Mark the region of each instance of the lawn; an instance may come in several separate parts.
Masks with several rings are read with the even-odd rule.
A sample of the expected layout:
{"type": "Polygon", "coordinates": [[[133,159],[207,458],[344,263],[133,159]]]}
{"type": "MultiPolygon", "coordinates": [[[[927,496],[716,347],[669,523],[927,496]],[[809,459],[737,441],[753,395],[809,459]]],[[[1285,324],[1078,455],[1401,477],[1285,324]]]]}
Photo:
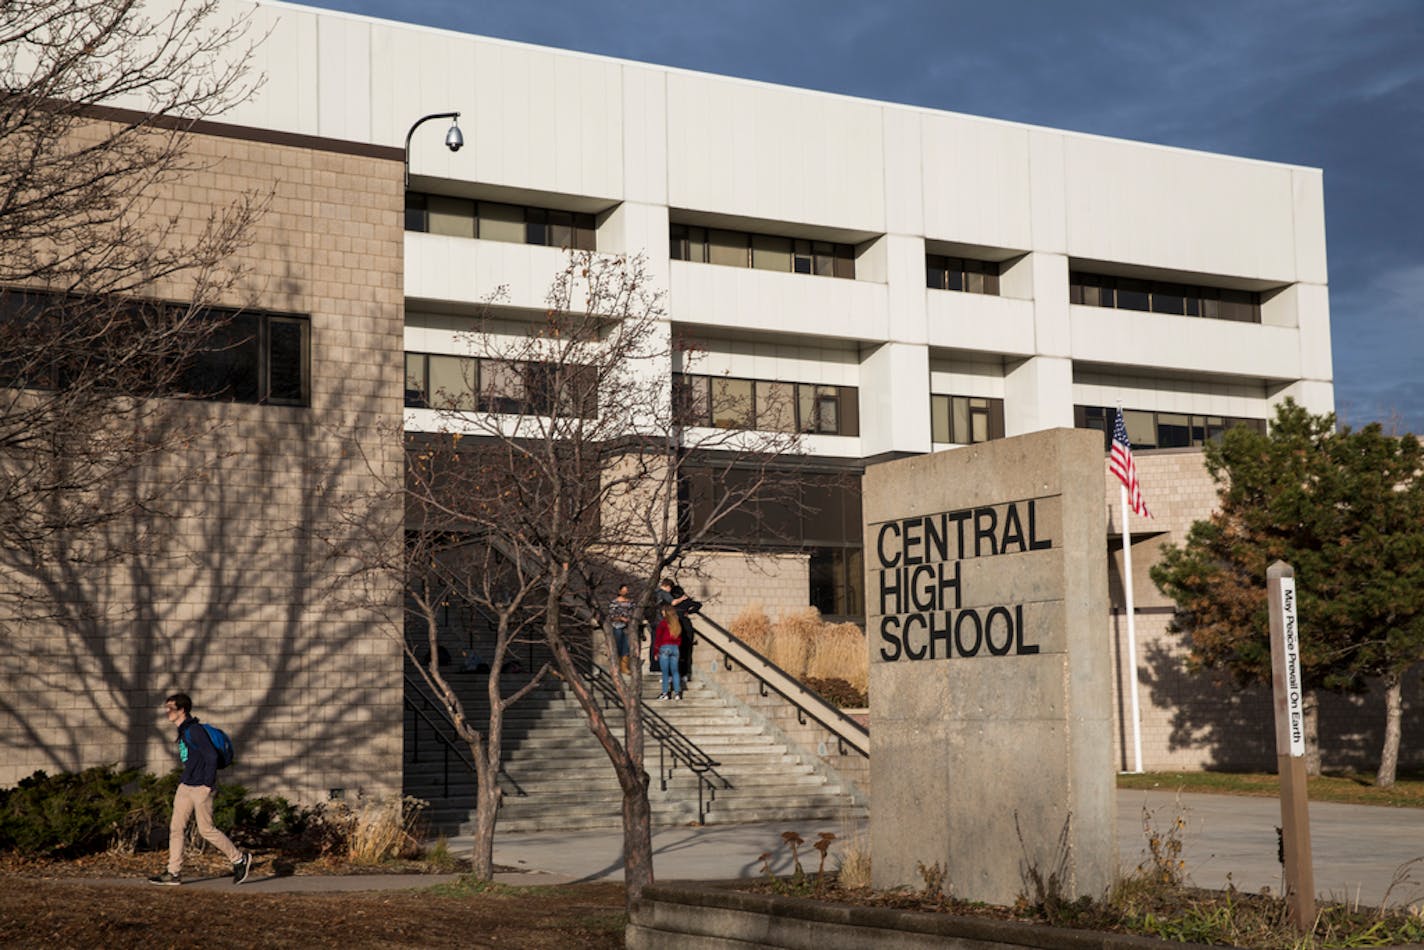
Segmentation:
{"type": "MultiPolygon", "coordinates": [[[[1373,786],[1374,775],[1370,773],[1333,773],[1308,779],[1308,797],[1312,801],[1399,807],[1424,808],[1424,774],[1402,775],[1393,787],[1384,789],[1373,786]]],[[[1276,797],[1280,790],[1279,776],[1272,773],[1205,772],[1149,772],[1140,775],[1119,774],[1117,782],[1121,789],[1152,789],[1200,793],[1276,797]]]]}

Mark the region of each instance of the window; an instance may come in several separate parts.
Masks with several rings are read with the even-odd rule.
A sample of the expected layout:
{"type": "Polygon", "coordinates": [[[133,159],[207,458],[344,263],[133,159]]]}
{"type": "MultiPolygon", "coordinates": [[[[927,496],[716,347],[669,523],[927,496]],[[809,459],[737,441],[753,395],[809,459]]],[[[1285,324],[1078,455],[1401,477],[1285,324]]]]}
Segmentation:
{"type": "Polygon", "coordinates": [[[1070,303],[1084,305],[1243,322],[1260,323],[1260,294],[1253,292],[1077,272],[1070,273],[1070,303]]]}
{"type": "Polygon", "coordinates": [[[940,444],[974,444],[1004,437],[1004,401],[998,398],[978,397],[935,394],[931,396],[932,442],[940,444]]]}
{"type": "Polygon", "coordinates": [[[999,296],[1000,263],[930,254],[926,257],[926,271],[927,285],[930,289],[949,290],[999,296]]]}
{"type": "Polygon", "coordinates": [[[684,374],[674,377],[674,399],[683,424],[764,431],[857,436],[858,434],[858,389],[854,387],[684,374]]]}
{"type": "Polygon", "coordinates": [[[410,408],[431,408],[445,410],[592,418],[598,412],[596,371],[589,367],[574,366],[560,367],[552,364],[495,360],[443,354],[406,353],[405,405],[410,408]]]}
{"type": "Polygon", "coordinates": [[[813,471],[787,465],[769,473],[753,466],[700,466],[691,461],[684,469],[679,494],[679,522],[685,532],[705,532],[710,544],[732,550],[798,551],[809,555],[808,601],[825,615],[850,619],[864,618],[864,578],[860,473],[813,471]],[[728,499],[750,492],[752,496],[733,512],[718,511],[728,499]],[[708,525],[714,514],[720,515],[714,524],[708,525]]]}
{"type": "MultiPolygon", "coordinates": [[[[1199,446],[1219,437],[1228,429],[1237,426],[1245,426],[1263,434],[1267,431],[1265,419],[1124,409],[1124,423],[1128,431],[1128,437],[1134,448],[1166,448],[1199,446]]],[[[1077,405],[1075,409],[1075,427],[1103,431],[1105,449],[1110,447],[1112,430],[1116,409],[1111,407],[1077,405]]]]}
{"type": "Polygon", "coordinates": [[[308,317],[252,312],[239,312],[228,316],[228,322],[213,335],[202,353],[197,354],[182,375],[180,386],[183,394],[198,398],[233,402],[304,406],[310,404],[310,323],[308,317]]]}
{"type": "Polygon", "coordinates": [[[591,251],[596,249],[595,217],[591,214],[411,192],[406,192],[405,230],[460,237],[591,251]]]}
{"type": "Polygon", "coordinates": [[[855,275],[855,248],[851,245],[702,227],[675,223],[670,226],[670,257],[675,260],[853,279],[855,275]]]}
{"type": "Polygon", "coordinates": [[[809,603],[826,616],[859,617],[864,615],[863,591],[864,573],[862,547],[814,547],[809,549],[809,603]]]}

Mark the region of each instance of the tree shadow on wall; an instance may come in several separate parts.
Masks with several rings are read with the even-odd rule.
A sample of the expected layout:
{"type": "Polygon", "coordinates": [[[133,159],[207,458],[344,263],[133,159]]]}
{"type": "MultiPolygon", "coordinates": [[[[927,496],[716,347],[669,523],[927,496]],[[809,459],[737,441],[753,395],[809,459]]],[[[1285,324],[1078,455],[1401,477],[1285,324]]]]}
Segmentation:
{"type": "Polygon", "coordinates": [[[1154,706],[1167,712],[1169,725],[1168,752],[1173,753],[1196,749],[1201,750],[1201,766],[1224,771],[1271,771],[1275,765],[1273,713],[1269,692],[1259,688],[1242,689],[1208,671],[1190,672],[1184,656],[1159,642],[1148,643],[1140,667],[1140,682],[1154,706]]]}
{"type": "MultiPolygon", "coordinates": [[[[1199,749],[1201,767],[1224,771],[1276,771],[1276,759],[1273,704],[1270,690],[1263,686],[1243,688],[1211,671],[1189,672],[1183,652],[1171,649],[1171,642],[1148,643],[1140,669],[1141,683],[1154,706],[1167,711],[1170,728],[1168,752],[1199,749]]],[[[1384,730],[1384,697],[1376,685],[1365,693],[1348,695],[1319,692],[1319,736],[1322,765],[1327,770],[1374,770],[1378,766],[1384,730]]],[[[1418,675],[1406,676],[1400,766],[1408,769],[1424,767],[1424,747],[1419,730],[1418,710],[1424,707],[1424,691],[1418,675]]],[[[1124,699],[1118,709],[1124,735],[1130,735],[1130,722],[1124,699]]]]}
{"type": "MultiPolygon", "coordinates": [[[[314,595],[327,550],[319,540],[332,524],[324,486],[362,477],[364,463],[327,429],[318,409],[173,401],[167,424],[199,435],[171,440],[179,449],[109,490],[146,496],[152,479],[164,479],[168,492],[158,510],[137,509],[126,519],[98,525],[87,534],[49,537],[42,556],[0,551],[0,567],[45,603],[44,615],[12,626],[0,662],[0,758],[17,778],[38,769],[68,771],[109,762],[162,773],[177,765],[172,730],[160,713],[164,697],[177,690],[192,694],[197,715],[230,731],[238,752],[237,763],[222,777],[260,791],[308,798],[332,785],[399,787],[401,691],[400,651],[371,636],[368,618],[330,608],[314,595]]],[[[385,455],[398,470],[400,445],[381,446],[380,408],[400,418],[393,380],[367,388],[368,392],[324,394],[356,422],[347,432],[367,441],[365,457],[385,455]]],[[[318,382],[338,389],[346,383],[327,379],[318,382]]],[[[392,605],[399,609],[399,589],[391,589],[392,605]]]]}

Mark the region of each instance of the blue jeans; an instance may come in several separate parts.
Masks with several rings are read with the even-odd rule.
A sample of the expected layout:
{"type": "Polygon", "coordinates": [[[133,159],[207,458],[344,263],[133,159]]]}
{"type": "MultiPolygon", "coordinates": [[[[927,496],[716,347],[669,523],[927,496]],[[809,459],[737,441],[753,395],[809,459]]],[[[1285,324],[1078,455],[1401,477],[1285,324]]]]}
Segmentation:
{"type": "Polygon", "coordinates": [[[617,656],[621,658],[629,655],[629,645],[626,625],[613,625],[613,631],[615,636],[617,656]]]}
{"type": "Polygon", "coordinates": [[[663,694],[670,695],[669,688],[669,679],[671,678],[672,692],[680,692],[681,684],[678,668],[680,651],[678,645],[665,645],[659,649],[659,661],[661,673],[661,690],[663,694]]]}

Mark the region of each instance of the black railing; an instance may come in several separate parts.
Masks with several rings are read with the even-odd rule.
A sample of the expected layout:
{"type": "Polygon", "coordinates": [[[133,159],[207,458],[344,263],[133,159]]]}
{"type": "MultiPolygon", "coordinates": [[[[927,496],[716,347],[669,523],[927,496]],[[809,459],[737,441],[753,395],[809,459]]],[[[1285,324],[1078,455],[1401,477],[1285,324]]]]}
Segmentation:
{"type": "MultiPolygon", "coordinates": [[[[430,732],[437,740],[442,759],[442,798],[450,798],[450,770],[452,755],[466,769],[473,781],[478,782],[477,768],[466,745],[456,736],[443,708],[432,699],[424,682],[407,672],[405,677],[404,705],[430,727],[430,732]],[[419,704],[412,697],[413,692],[420,699],[419,704]]],[[[420,762],[421,731],[418,722],[412,732],[410,762],[420,762]]],[[[523,797],[528,793],[509,775],[502,762],[499,773],[516,796],[523,797]]]]}
{"type": "MultiPolygon", "coordinates": [[[[646,734],[657,742],[659,751],[659,775],[660,789],[665,792],[675,767],[680,764],[688,768],[696,777],[698,792],[698,824],[704,824],[707,807],[716,800],[717,782],[726,791],[734,786],[716,770],[720,764],[705,753],[688,737],[654,710],[639,696],[637,700],[646,734]]],[[[608,671],[594,663],[588,667],[588,682],[605,703],[621,709],[625,708],[608,671]]]]}
{"type": "Polygon", "coordinates": [[[704,636],[700,637],[701,642],[716,648],[722,656],[724,668],[730,672],[734,663],[757,680],[760,695],[764,697],[774,691],[795,708],[798,723],[806,726],[808,714],[836,738],[839,755],[848,755],[848,748],[844,733],[848,730],[864,741],[850,743],[849,748],[868,759],[869,732],[864,726],[824,700],[819,694],[801,684],[792,676],[703,613],[696,616],[696,625],[706,624],[758,659],[753,665],[732,654],[714,639],[704,636]],[[765,674],[769,671],[775,675],[775,679],[795,684],[794,691],[788,691],[765,674]]]}

